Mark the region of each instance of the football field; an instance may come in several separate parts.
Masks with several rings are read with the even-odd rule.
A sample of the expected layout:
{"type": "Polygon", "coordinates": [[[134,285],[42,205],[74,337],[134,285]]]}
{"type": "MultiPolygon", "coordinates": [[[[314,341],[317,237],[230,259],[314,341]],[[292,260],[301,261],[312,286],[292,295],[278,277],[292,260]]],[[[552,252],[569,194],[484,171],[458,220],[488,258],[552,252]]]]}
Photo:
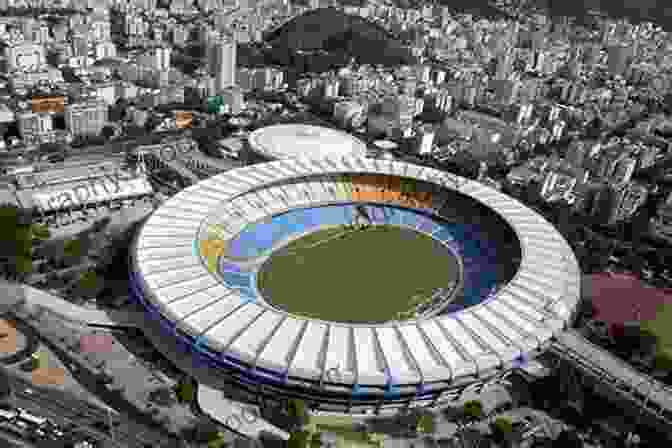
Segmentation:
{"type": "Polygon", "coordinates": [[[383,225],[354,229],[342,226],[323,229],[302,237],[275,251],[261,267],[257,276],[257,286],[264,299],[278,308],[294,314],[317,319],[354,323],[370,323],[394,320],[424,301],[438,288],[445,288],[452,282],[458,282],[459,262],[441,243],[426,235],[407,228],[383,225]]]}

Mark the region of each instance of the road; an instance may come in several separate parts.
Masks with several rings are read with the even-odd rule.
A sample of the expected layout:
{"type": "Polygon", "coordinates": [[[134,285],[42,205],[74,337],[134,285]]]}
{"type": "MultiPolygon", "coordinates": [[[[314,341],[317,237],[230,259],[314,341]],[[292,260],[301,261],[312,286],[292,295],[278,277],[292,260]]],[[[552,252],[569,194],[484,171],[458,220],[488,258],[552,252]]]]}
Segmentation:
{"type": "Polygon", "coordinates": [[[73,425],[80,428],[82,432],[99,440],[108,442],[108,446],[113,446],[121,448],[142,448],[146,446],[163,447],[173,446],[174,442],[166,442],[164,438],[129,420],[125,416],[113,413],[109,415],[103,410],[64,392],[38,387],[29,382],[10,374],[9,379],[15,395],[14,405],[23,408],[36,415],[42,416],[54,422],[64,426],[73,425]],[[106,424],[111,421],[113,427],[111,433],[104,429],[97,429],[96,425],[106,424]]]}

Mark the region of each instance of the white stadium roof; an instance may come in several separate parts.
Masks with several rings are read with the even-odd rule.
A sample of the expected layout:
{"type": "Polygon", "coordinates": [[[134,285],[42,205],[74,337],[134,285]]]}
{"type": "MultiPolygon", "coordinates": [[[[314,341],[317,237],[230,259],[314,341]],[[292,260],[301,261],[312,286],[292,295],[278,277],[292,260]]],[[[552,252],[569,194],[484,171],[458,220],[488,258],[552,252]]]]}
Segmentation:
{"type": "Polygon", "coordinates": [[[367,148],[365,143],[350,134],[334,129],[318,126],[299,124],[280,124],[261,128],[251,133],[248,138],[248,142],[254,151],[271,159],[303,157],[319,158],[329,156],[365,155],[367,148]]]}
{"type": "MultiPolygon", "coordinates": [[[[580,273],[573,251],[549,222],[516,200],[480,183],[428,168],[396,161],[384,161],[359,157],[331,157],[324,159],[288,159],[250,166],[218,175],[185,189],[168,200],[149,218],[137,237],[134,252],[135,270],[146,300],[154,305],[181,330],[199,339],[213,351],[228,354],[258,367],[287,372],[289,376],[314,380],[329,378],[329,382],[377,386],[386,383],[385,372],[394,369],[401,383],[410,384],[434,381],[458,381],[473,376],[487,376],[499,367],[506,368],[516,363],[521,354],[528,355],[544,348],[554,334],[563,330],[572,318],[579,299],[580,273]],[[227,286],[208,270],[196,249],[198,237],[203,226],[214,221],[234,198],[259,187],[299,177],[345,173],[396,175],[435,183],[473,198],[498,212],[515,230],[521,245],[522,259],[515,277],[497,292],[494,298],[454,313],[420,320],[368,325],[318,321],[287,314],[258,300],[253,301],[227,286]],[[330,375],[335,370],[339,372],[336,378],[330,375]]],[[[251,216],[232,216],[229,227],[234,235],[248,223],[261,218],[265,213],[248,207],[251,216]]],[[[307,206],[302,190],[307,185],[294,183],[285,185],[292,206],[307,206]]]]}

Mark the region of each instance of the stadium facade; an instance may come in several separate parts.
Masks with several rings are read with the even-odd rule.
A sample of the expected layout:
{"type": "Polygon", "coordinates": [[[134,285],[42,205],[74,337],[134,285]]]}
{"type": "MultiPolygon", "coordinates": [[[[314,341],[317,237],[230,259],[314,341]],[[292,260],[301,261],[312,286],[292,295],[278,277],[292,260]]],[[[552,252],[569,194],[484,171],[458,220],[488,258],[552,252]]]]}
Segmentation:
{"type": "MultiPolygon", "coordinates": [[[[544,350],[555,334],[565,329],[574,318],[580,295],[580,271],[570,247],[549,222],[516,200],[482,184],[433,169],[395,161],[386,161],[355,156],[281,160],[237,169],[200,182],[169,198],[146,222],[133,244],[132,293],[151,319],[157,320],[178,349],[192,354],[196,362],[221,371],[252,399],[276,401],[294,397],[304,399],[312,409],[355,414],[394,412],[402,408],[444,404],[461,398],[467,391],[477,392],[544,350]],[[428,317],[370,325],[320,321],[286,313],[256,294],[254,274],[237,265],[222,270],[230,243],[247,228],[292,210],[336,205],[363,204],[375,214],[376,207],[391,206],[400,211],[392,216],[379,215],[381,223],[411,227],[454,245],[464,264],[464,299],[445,312],[428,317]],[[487,235],[480,240],[493,242],[495,250],[469,243],[477,232],[487,235]],[[418,219],[399,218],[407,211],[412,211],[418,219]],[[451,223],[452,232],[440,223],[451,223]],[[240,275],[226,276],[237,269],[240,275]]],[[[263,252],[293,232],[311,231],[309,224],[286,227],[255,249],[263,252]]]]}

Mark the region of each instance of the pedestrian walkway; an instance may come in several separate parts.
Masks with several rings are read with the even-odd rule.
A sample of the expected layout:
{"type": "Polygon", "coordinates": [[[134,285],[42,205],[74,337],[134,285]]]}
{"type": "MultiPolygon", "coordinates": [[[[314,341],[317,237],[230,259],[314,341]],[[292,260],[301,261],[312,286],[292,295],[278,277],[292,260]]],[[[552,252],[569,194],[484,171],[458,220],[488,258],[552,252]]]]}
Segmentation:
{"type": "Polygon", "coordinates": [[[229,399],[219,390],[201,384],[198,387],[197,400],[198,404],[203,411],[211,417],[222,424],[239,433],[248,437],[257,438],[263,433],[270,433],[286,441],[290,438],[288,433],[276,427],[260,417],[260,411],[257,406],[249,405],[234,401],[229,399]]]}
{"type": "Polygon", "coordinates": [[[550,346],[550,351],[578,368],[583,372],[592,376],[601,382],[611,387],[657,417],[662,419],[668,424],[672,424],[672,388],[639,371],[605,350],[591,343],[576,331],[572,330],[557,334],[556,341],[550,346]]]}
{"type": "Polygon", "coordinates": [[[124,327],[140,327],[144,319],[144,314],[140,312],[125,311],[117,310],[99,310],[82,307],[69,302],[64,299],[27,285],[23,285],[24,306],[28,312],[38,312],[45,309],[55,314],[64,319],[75,323],[82,324],[124,327]]]}

